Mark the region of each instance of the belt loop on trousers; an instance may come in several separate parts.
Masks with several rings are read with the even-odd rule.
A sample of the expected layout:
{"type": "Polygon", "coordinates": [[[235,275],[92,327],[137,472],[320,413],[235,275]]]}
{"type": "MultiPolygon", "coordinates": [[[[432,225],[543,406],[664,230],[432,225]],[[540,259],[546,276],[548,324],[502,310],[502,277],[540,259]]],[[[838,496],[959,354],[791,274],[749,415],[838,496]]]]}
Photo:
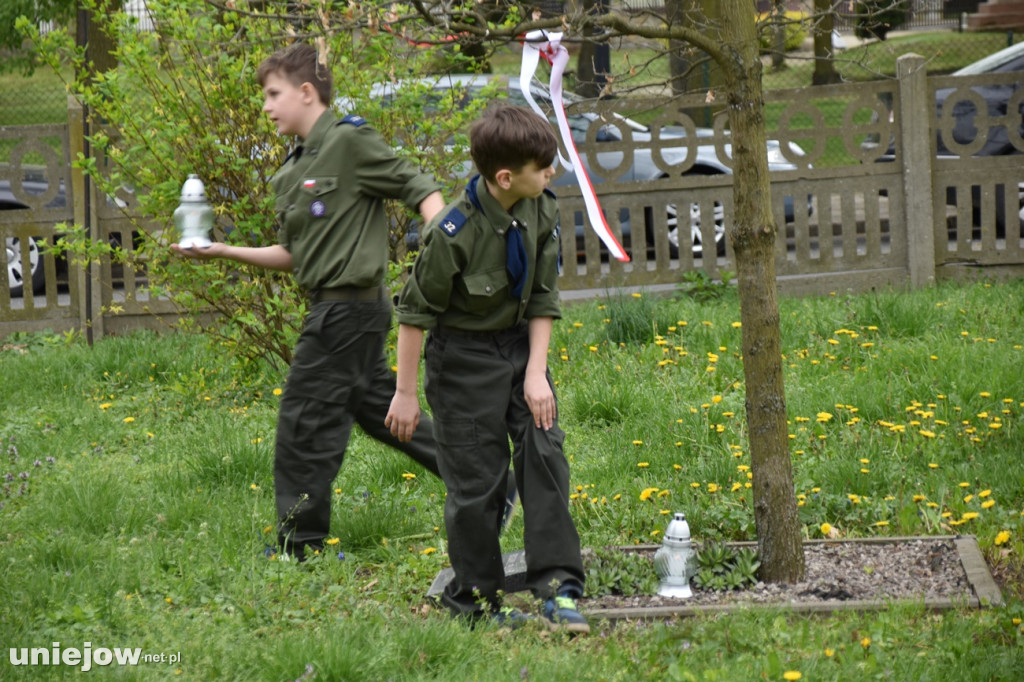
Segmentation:
{"type": "Polygon", "coordinates": [[[344,287],[322,288],[312,292],[310,298],[314,304],[327,301],[374,301],[384,299],[386,288],[383,284],[378,286],[366,288],[356,287],[344,287]]]}

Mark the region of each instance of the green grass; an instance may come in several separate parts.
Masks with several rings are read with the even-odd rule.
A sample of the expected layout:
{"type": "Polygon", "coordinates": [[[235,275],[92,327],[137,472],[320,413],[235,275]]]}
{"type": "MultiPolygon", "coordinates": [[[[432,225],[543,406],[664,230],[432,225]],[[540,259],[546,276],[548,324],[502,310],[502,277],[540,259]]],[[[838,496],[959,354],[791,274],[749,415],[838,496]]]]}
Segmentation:
{"type": "MultiPolygon", "coordinates": [[[[300,565],[262,558],[274,521],[271,462],[280,374],[237,374],[223,355],[197,336],[137,334],[85,346],[78,337],[39,334],[10,337],[0,353],[5,398],[0,407],[1,484],[0,629],[6,647],[139,647],[147,654],[181,653],[181,661],[108,668],[107,672],[131,679],[297,679],[311,666],[317,679],[490,680],[500,679],[695,680],[781,679],[784,671],[799,670],[805,679],[1014,679],[1024,652],[1024,564],[1023,381],[1024,279],[1004,284],[949,285],[913,292],[780,300],[794,482],[805,536],[815,539],[826,521],[844,537],[973,533],[1003,584],[1006,608],[932,613],[914,604],[879,613],[799,616],[780,608],[637,627],[596,622],[594,636],[572,640],[530,628],[514,633],[468,629],[426,604],[423,596],[436,573],[446,566],[442,484],[402,457],[357,432],[336,483],[331,554],[300,565]]],[[[685,511],[697,540],[753,540],[738,303],[733,292],[713,301],[616,295],[567,307],[554,332],[550,364],[558,389],[574,489],[570,504],[586,547],[656,542],[672,511],[685,511]]],[[[3,679],[62,678],[70,666],[15,666],[0,662],[3,679]]],[[[506,551],[521,548],[522,514],[503,539],[506,551]]]]}

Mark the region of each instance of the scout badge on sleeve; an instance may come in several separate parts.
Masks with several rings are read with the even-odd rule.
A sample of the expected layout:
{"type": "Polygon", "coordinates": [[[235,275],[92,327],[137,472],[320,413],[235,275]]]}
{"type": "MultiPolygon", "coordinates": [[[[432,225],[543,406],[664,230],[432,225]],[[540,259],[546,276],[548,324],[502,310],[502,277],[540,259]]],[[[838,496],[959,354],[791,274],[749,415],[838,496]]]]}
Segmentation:
{"type": "Polygon", "coordinates": [[[530,91],[530,84],[542,54],[551,66],[550,89],[552,103],[561,137],[570,161],[558,156],[567,171],[574,171],[583,196],[590,224],[615,258],[623,262],[629,262],[629,257],[610,230],[586,171],[581,162],[570,132],[564,108],[562,94],[562,75],[569,59],[568,50],[560,44],[562,33],[547,33],[543,31],[533,31],[526,34],[524,43],[520,79],[520,89],[534,111],[546,119],[545,114],[535,102],[530,91]]]}

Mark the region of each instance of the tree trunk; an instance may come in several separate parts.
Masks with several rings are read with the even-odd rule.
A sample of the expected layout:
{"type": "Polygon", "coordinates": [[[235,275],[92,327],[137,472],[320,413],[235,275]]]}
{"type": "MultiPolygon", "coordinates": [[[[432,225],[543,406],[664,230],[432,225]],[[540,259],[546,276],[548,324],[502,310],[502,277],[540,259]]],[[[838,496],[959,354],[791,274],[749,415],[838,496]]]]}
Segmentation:
{"type": "Polygon", "coordinates": [[[786,22],[784,0],[774,0],[772,13],[773,15],[771,63],[773,71],[777,71],[782,70],[785,66],[786,22]]]}
{"type": "MultiPolygon", "coordinates": [[[[689,44],[679,40],[669,40],[669,61],[670,81],[673,95],[682,95],[688,90],[688,81],[689,73],[693,65],[689,53],[689,44]]],[[[688,22],[687,17],[687,10],[690,3],[688,0],[665,0],[666,23],[670,26],[686,26],[688,22]]]]}
{"type": "Polygon", "coordinates": [[[741,307],[742,346],[746,391],[746,412],[750,445],[755,524],[761,565],[759,576],[766,582],[793,583],[804,578],[805,564],[790,460],[781,348],[781,335],[775,276],[775,227],[771,211],[762,84],[754,17],[747,0],[723,0],[723,15],[729,19],[722,24],[723,46],[727,54],[727,94],[733,150],[735,219],[731,239],[734,250],[741,307]]]}
{"type": "Polygon", "coordinates": [[[840,82],[840,77],[835,68],[833,57],[834,48],[833,43],[834,19],[831,0],[815,0],[814,7],[817,19],[814,24],[813,40],[814,44],[815,66],[812,78],[812,85],[822,85],[840,82]]]}
{"type": "MultiPolygon", "coordinates": [[[[89,77],[115,69],[117,65],[116,51],[118,46],[115,39],[101,28],[100,23],[95,20],[93,13],[87,10],[80,10],[78,17],[78,43],[85,46],[86,54],[86,67],[89,71],[89,77]]],[[[121,9],[121,0],[106,0],[98,14],[102,16],[107,16],[121,9]]]]}
{"type": "MultiPolygon", "coordinates": [[[[575,93],[588,98],[596,98],[602,96],[610,70],[610,50],[607,42],[596,42],[590,38],[603,32],[602,29],[588,25],[583,28],[583,41],[580,46],[577,60],[576,83],[575,93]]],[[[604,14],[607,10],[606,0],[583,0],[583,10],[590,14],[604,14]]]]}

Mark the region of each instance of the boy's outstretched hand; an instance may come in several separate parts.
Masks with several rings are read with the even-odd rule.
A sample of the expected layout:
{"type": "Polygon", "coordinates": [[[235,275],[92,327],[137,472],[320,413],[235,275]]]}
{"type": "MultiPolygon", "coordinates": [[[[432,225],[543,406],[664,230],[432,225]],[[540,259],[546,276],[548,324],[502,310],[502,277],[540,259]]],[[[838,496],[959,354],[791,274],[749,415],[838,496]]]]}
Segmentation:
{"type": "Polygon", "coordinates": [[[214,242],[208,247],[198,247],[184,248],[176,243],[170,245],[171,249],[178,254],[196,259],[205,260],[221,257],[223,256],[225,245],[219,242],[214,242]]]}

